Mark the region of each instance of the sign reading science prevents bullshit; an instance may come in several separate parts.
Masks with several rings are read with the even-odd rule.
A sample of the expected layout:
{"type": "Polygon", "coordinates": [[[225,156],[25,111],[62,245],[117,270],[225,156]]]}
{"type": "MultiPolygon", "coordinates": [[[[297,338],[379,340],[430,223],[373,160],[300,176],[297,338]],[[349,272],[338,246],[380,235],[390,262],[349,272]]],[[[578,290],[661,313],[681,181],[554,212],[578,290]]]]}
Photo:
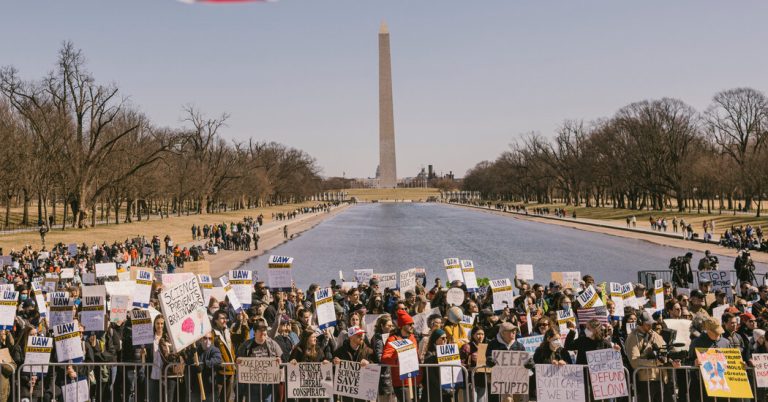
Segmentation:
{"type": "Polygon", "coordinates": [[[173,351],[177,353],[186,347],[191,345],[212,330],[208,317],[203,295],[196,276],[192,275],[187,279],[178,283],[172,287],[162,291],[159,298],[162,312],[166,320],[166,324],[171,340],[173,351]]]}

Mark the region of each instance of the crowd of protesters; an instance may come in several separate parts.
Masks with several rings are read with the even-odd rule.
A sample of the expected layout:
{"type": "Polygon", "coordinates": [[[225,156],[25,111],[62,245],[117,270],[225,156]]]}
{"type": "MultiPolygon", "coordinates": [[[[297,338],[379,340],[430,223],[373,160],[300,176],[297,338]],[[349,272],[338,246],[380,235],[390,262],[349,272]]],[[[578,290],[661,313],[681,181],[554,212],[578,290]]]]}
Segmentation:
{"type": "MultiPolygon", "coordinates": [[[[768,353],[765,334],[768,324],[768,286],[742,280],[731,292],[714,288],[708,281],[663,284],[663,303],[657,306],[654,291],[637,282],[631,286],[637,305],[618,311],[603,282],[613,280],[584,275],[580,283],[531,283],[514,278],[517,298],[501,310],[493,309],[493,291],[486,286],[470,292],[460,280],[443,286],[441,279],[422,276],[415,290],[401,293],[396,289],[382,288],[376,277],[345,289],[333,279],[329,284],[311,284],[305,291],[297,286],[289,291],[270,291],[264,282],[255,281],[250,307],[237,313],[227,299],[211,298],[207,308],[213,331],[180,353],[173,353],[162,313],[154,318],[155,343],[143,346],[133,346],[130,320],[106,321],[105,331],[85,333],[80,325],[85,365],[50,366],[48,375],[42,377],[14,371],[24,363],[27,338],[50,335],[51,329],[41,316],[31,287],[35,279],[73,267],[74,278],[58,281],[58,290],[66,290],[74,300],[73,317],[77,323],[82,311],[81,287],[85,274],[93,272],[95,263],[114,262],[124,271],[136,266],[153,268],[161,276],[179,268],[174,253],[177,247],[168,237],[161,253],[159,236],[148,242],[138,238],[111,245],[70,247],[60,244],[49,250],[24,249],[4,256],[1,283],[11,284],[20,293],[15,327],[0,331],[0,349],[7,348],[12,360],[0,369],[0,401],[26,399],[43,401],[60,400],[63,385],[87,377],[92,400],[157,400],[162,394],[170,401],[200,400],[204,391],[209,400],[228,401],[247,392],[236,384],[236,372],[230,365],[239,357],[273,357],[284,363],[353,361],[384,365],[379,386],[379,400],[459,401],[465,386],[441,388],[438,369],[425,367],[416,378],[400,380],[397,353],[390,342],[406,338],[417,344],[420,363],[437,363],[436,346],[451,342],[460,348],[462,365],[473,371],[483,360],[490,368],[494,350],[525,350],[520,338],[543,335],[543,340],[531,355],[530,364],[586,364],[586,351],[609,348],[620,351],[631,379],[638,369],[638,401],[667,400],[675,393],[690,393],[692,400],[705,400],[694,377],[674,383],[661,367],[697,366],[695,347],[738,347],[747,368],[754,353],[768,353]],[[316,325],[314,291],[329,286],[334,293],[335,325],[320,331],[316,325]],[[604,315],[584,322],[578,318],[582,310],[578,302],[579,289],[595,288],[606,309],[604,315]],[[690,349],[675,350],[675,336],[664,320],[689,320],[690,349]],[[134,370],[93,365],[113,363],[151,363],[151,370],[134,370]],[[447,305],[447,290],[460,287],[466,296],[460,306],[447,305]],[[558,311],[574,311],[576,320],[558,322],[558,311]],[[468,334],[460,324],[463,316],[475,316],[468,334]],[[419,328],[413,317],[435,310],[419,328]],[[383,314],[367,329],[365,316],[383,314]],[[194,381],[189,373],[202,373],[202,382],[194,381]],[[18,389],[11,381],[19,378],[18,389]],[[412,396],[405,390],[416,389],[412,396]]],[[[487,374],[478,373],[473,376],[472,400],[497,402],[505,398],[489,394],[487,374]]],[[[285,401],[285,387],[258,387],[256,400],[285,401]]],[[[209,225],[208,237],[233,231],[233,225],[209,225]]],[[[158,297],[163,280],[154,281],[150,307],[159,311],[158,297]]],[[[236,233],[255,227],[259,220],[246,218],[236,233]]],[[[190,260],[203,258],[200,248],[193,247],[184,258],[190,260]]],[[[514,400],[536,399],[536,387],[531,385],[529,395],[515,395],[514,400]]],[[[759,400],[766,400],[766,394],[757,393],[759,400]]]]}

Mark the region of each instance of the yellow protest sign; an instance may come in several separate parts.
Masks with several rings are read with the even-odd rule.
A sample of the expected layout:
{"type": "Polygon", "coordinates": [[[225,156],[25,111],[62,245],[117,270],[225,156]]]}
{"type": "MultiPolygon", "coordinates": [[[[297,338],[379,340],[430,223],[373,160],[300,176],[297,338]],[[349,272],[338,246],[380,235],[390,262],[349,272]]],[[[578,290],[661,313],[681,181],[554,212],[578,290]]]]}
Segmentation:
{"type": "Polygon", "coordinates": [[[752,392],[739,349],[735,348],[715,348],[709,349],[697,348],[697,356],[700,363],[700,371],[708,397],[744,398],[753,398],[752,392]]]}

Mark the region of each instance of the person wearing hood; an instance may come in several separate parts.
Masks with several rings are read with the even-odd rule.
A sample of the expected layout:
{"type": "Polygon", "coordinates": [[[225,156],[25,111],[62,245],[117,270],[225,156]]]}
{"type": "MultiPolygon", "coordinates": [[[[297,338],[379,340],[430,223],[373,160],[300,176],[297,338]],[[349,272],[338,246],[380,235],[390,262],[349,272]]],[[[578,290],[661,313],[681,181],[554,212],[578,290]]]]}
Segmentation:
{"type": "Polygon", "coordinates": [[[460,349],[465,344],[469,342],[469,340],[466,333],[460,324],[464,315],[463,310],[457,306],[450,307],[447,312],[447,322],[443,328],[448,337],[448,343],[455,343],[460,349]]]}
{"type": "Polygon", "coordinates": [[[396,349],[392,346],[392,342],[403,340],[408,340],[416,347],[417,343],[414,334],[414,322],[411,316],[404,310],[396,311],[398,330],[388,337],[381,358],[381,362],[391,366],[391,376],[395,394],[399,402],[406,401],[411,394],[407,389],[420,384],[421,376],[418,371],[415,377],[401,379],[400,374],[400,370],[399,357],[396,349]]]}

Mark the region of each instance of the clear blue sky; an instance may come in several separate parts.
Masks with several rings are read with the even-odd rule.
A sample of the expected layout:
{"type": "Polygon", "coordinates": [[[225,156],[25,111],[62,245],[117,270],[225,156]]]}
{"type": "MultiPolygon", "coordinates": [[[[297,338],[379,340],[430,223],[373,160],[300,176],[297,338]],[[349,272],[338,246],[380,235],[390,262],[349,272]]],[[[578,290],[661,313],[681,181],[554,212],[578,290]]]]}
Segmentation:
{"type": "Polygon", "coordinates": [[[766,50],[768,3],[761,1],[647,1],[381,0],[282,0],[276,3],[236,5],[190,5],[171,0],[42,0],[38,1],[4,1],[0,9],[0,65],[15,65],[25,78],[39,78],[52,67],[62,40],[71,40],[85,52],[92,72],[100,82],[114,81],[157,125],[180,126],[181,106],[190,102],[212,116],[228,111],[232,117],[224,133],[227,138],[273,140],[305,150],[316,157],[324,175],[372,176],[378,160],[377,34],[381,20],[386,20],[391,30],[398,176],[414,176],[423,164],[434,164],[438,172],[454,171],[459,177],[480,160],[493,159],[520,135],[534,130],[549,137],[564,119],[606,117],[630,102],[667,96],[679,98],[702,111],[716,91],[741,85],[768,90],[768,54],[766,50]]]}

